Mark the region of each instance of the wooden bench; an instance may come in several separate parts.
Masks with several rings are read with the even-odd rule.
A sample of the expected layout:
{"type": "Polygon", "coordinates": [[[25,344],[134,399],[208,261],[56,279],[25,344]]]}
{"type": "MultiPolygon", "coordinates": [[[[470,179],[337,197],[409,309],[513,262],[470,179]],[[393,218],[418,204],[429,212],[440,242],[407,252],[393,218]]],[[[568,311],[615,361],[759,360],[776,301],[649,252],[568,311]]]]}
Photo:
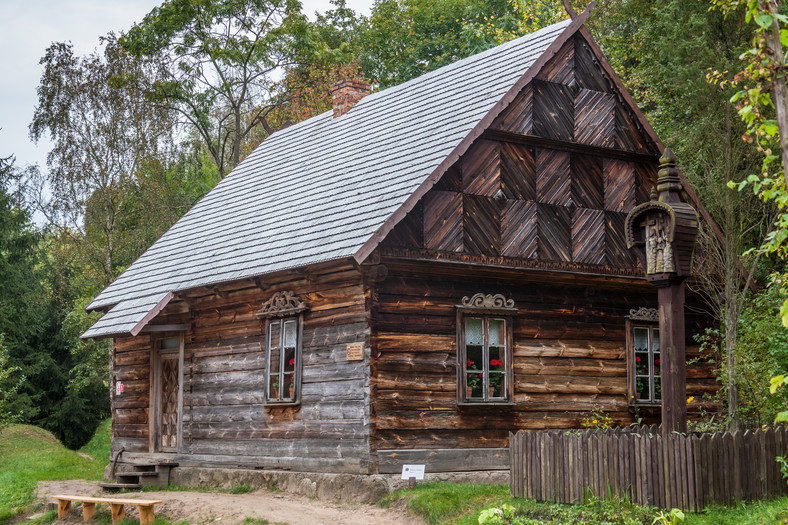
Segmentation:
{"type": "Polygon", "coordinates": [[[49,496],[56,500],[58,505],[58,517],[59,519],[66,515],[71,507],[71,503],[75,501],[82,503],[83,515],[83,519],[86,523],[96,514],[96,503],[105,503],[109,505],[111,509],[112,519],[114,525],[125,516],[124,505],[136,505],[139,511],[140,525],[147,525],[151,523],[155,520],[154,505],[163,502],[160,500],[150,500],[123,498],[104,498],[84,496],[60,495],[49,496]]]}

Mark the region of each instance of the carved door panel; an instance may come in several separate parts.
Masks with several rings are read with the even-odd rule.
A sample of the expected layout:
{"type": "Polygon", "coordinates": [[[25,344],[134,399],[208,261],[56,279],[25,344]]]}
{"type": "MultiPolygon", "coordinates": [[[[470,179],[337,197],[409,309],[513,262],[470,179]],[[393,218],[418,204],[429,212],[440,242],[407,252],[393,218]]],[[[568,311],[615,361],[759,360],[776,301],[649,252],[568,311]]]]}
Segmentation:
{"type": "Polygon", "coordinates": [[[161,405],[160,420],[160,450],[177,449],[178,425],[178,355],[174,356],[162,356],[161,363],[161,382],[160,401],[161,405]]]}
{"type": "Polygon", "coordinates": [[[156,396],[156,443],[158,451],[177,451],[179,447],[180,405],[180,397],[181,393],[180,384],[179,352],[180,342],[179,338],[173,338],[160,340],[158,353],[156,377],[157,381],[156,396]]]}

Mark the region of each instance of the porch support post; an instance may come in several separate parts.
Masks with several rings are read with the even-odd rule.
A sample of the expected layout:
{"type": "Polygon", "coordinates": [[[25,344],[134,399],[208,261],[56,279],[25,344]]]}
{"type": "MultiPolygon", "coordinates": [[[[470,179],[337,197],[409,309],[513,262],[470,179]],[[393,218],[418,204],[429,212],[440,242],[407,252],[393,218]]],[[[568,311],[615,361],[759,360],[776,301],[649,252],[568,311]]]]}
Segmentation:
{"type": "Polygon", "coordinates": [[[673,432],[687,433],[686,378],[685,324],[684,315],[685,291],[683,279],[658,287],[660,335],[661,376],[662,394],[662,416],[663,434],[669,434],[673,432]]]}

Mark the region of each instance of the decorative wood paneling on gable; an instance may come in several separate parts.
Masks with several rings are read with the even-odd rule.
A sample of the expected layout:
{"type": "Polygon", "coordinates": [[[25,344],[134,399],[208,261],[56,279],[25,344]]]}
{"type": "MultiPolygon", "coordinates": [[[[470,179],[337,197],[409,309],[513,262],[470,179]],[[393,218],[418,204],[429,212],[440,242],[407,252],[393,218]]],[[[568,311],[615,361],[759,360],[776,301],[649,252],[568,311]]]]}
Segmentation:
{"type": "Polygon", "coordinates": [[[502,213],[501,236],[501,255],[509,257],[532,259],[536,258],[537,252],[537,234],[536,203],[532,201],[516,200],[508,200],[505,205],[502,213]]]}
{"type": "Polygon", "coordinates": [[[603,147],[614,147],[616,141],[615,112],[616,104],[614,95],[580,88],[575,98],[574,140],[579,143],[603,147]]]}
{"type": "Polygon", "coordinates": [[[571,211],[568,207],[545,204],[537,204],[537,224],[538,256],[540,260],[568,262],[572,261],[571,240],[571,211]]]}
{"type": "Polygon", "coordinates": [[[463,158],[462,171],[462,177],[463,191],[468,194],[492,197],[496,197],[501,190],[501,181],[500,177],[501,167],[500,157],[501,143],[485,140],[480,140],[473,146],[463,158]]]}
{"type": "Polygon", "coordinates": [[[581,208],[604,209],[604,192],[603,163],[601,158],[595,156],[578,154],[571,154],[571,187],[572,203],[581,208]]]}
{"type": "Polygon", "coordinates": [[[526,135],[532,134],[533,130],[533,89],[531,84],[527,84],[511,104],[501,114],[497,116],[492,125],[492,129],[497,129],[514,133],[526,135]]]}
{"type": "Polygon", "coordinates": [[[635,206],[636,199],[635,184],[635,165],[631,162],[624,161],[616,159],[604,159],[603,163],[604,185],[604,209],[610,211],[627,212],[635,206]]]}
{"type": "Polygon", "coordinates": [[[647,201],[656,179],[656,155],[652,163],[643,154],[656,152],[656,146],[645,139],[633,115],[581,36],[577,35],[565,45],[494,121],[491,128],[505,133],[484,135],[451,167],[417,207],[388,236],[383,249],[404,249],[430,257],[489,257],[492,263],[502,257],[540,263],[558,264],[570,269],[574,265],[599,268],[600,273],[636,269],[636,263],[627,251],[623,233],[624,217],[638,203],[647,201]],[[423,223],[422,239],[416,230],[423,223]]]}
{"type": "Polygon", "coordinates": [[[463,243],[464,249],[467,253],[492,256],[497,256],[500,252],[500,206],[493,198],[469,194],[465,194],[463,198],[463,243]]]}
{"type": "Polygon", "coordinates": [[[575,46],[572,40],[568,40],[561,48],[551,60],[549,65],[541,70],[536,76],[537,79],[549,82],[571,86],[575,86],[575,46]]]}
{"type": "Polygon", "coordinates": [[[462,226],[463,218],[463,197],[461,193],[444,191],[434,191],[426,195],[424,201],[424,247],[431,250],[451,252],[461,252],[463,248],[463,230],[462,226]]]}
{"type": "Polygon", "coordinates": [[[570,153],[548,149],[536,149],[536,156],[537,175],[536,179],[537,202],[562,206],[567,206],[571,204],[571,176],[570,153]]]}
{"type": "Polygon", "coordinates": [[[572,260],[581,263],[597,265],[603,265],[605,261],[605,228],[604,211],[593,209],[578,208],[573,211],[571,232],[572,238],[572,260]]]}
{"type": "Polygon", "coordinates": [[[531,201],[536,199],[535,164],[532,148],[506,143],[501,143],[501,168],[500,175],[503,194],[509,199],[531,201]]]}
{"type": "Polygon", "coordinates": [[[575,35],[536,77],[494,121],[490,128],[515,133],[536,136],[634,152],[658,154],[657,147],[645,136],[631,108],[625,105],[621,96],[616,93],[612,82],[594,56],[589,46],[581,36],[575,35]]]}
{"type": "Polygon", "coordinates": [[[566,141],[572,141],[574,132],[574,94],[571,86],[534,80],[533,85],[534,98],[533,111],[533,132],[536,136],[566,141]]]}

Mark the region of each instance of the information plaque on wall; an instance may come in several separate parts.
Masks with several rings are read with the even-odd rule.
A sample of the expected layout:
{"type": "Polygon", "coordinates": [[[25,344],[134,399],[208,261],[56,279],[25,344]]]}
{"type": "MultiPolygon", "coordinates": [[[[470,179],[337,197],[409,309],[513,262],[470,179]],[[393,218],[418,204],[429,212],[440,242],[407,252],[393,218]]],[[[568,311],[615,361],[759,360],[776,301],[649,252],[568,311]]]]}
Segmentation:
{"type": "Polygon", "coordinates": [[[346,359],[349,361],[360,361],[364,359],[364,344],[361,342],[356,342],[347,344],[346,349],[346,359]]]}
{"type": "Polygon", "coordinates": [[[417,480],[423,480],[425,472],[425,465],[403,465],[401,479],[406,480],[413,478],[417,480]]]}

